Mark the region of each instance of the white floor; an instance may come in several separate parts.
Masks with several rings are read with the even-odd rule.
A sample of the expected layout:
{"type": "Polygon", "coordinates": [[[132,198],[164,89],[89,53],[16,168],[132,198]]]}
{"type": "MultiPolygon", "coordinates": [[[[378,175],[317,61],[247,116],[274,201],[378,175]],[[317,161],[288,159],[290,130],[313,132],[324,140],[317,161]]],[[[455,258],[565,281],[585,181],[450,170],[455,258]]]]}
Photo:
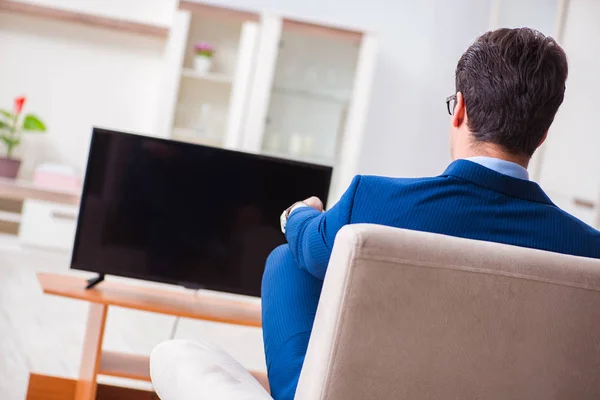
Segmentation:
{"type": "MultiPolygon", "coordinates": [[[[36,271],[48,271],[64,273],[78,273],[69,270],[69,255],[37,249],[21,248],[16,237],[0,234],[0,400],[25,400],[29,372],[74,378],[78,375],[79,364],[88,304],[81,301],[45,295],[41,291],[35,275],[36,271]]],[[[168,339],[171,334],[175,318],[144,312],[111,307],[109,311],[104,347],[108,350],[147,355],[156,344],[168,339]]],[[[261,333],[260,329],[239,327],[207,322],[182,319],[178,325],[175,338],[208,340],[224,348],[249,369],[265,370],[261,333]]],[[[119,383],[134,387],[148,387],[146,383],[111,379],[107,377],[101,381],[119,383]]],[[[131,284],[144,285],[158,285],[131,280],[131,284]]]]}

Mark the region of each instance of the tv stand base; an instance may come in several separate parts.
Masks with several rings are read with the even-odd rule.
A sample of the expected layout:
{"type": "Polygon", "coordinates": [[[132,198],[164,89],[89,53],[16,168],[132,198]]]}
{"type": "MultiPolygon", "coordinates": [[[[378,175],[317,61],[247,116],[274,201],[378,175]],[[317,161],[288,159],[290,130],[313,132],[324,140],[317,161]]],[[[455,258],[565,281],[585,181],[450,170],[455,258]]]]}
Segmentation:
{"type": "Polygon", "coordinates": [[[97,277],[91,278],[87,280],[87,283],[86,290],[91,289],[100,283],[104,281],[105,277],[105,274],[99,274],[97,277]]]}

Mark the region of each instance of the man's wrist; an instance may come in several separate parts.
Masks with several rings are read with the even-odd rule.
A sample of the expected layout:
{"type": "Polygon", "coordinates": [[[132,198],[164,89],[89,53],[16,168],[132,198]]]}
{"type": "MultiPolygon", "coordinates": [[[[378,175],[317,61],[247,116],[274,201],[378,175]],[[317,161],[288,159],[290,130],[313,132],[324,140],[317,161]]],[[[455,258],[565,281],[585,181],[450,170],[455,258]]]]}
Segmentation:
{"type": "Polygon", "coordinates": [[[300,201],[295,203],[287,209],[282,212],[280,219],[281,229],[284,234],[286,233],[287,222],[290,215],[296,210],[300,208],[309,207],[306,203],[300,201]]]}

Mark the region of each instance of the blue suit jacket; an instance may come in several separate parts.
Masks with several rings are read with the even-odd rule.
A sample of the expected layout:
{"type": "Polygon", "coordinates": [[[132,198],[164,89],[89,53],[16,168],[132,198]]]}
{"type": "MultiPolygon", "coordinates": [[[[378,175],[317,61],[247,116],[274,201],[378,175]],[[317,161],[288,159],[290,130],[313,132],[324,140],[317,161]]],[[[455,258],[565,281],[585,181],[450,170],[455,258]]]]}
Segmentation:
{"type": "Polygon", "coordinates": [[[600,258],[600,233],[557,207],[552,202],[536,183],[507,176],[466,160],[459,160],[452,163],[441,176],[431,178],[405,179],[363,176],[356,176],[339,202],[327,212],[322,213],[310,208],[300,208],[293,212],[288,221],[286,235],[291,250],[298,264],[317,278],[324,278],[336,234],[345,224],[370,223],[526,247],[586,257],[600,258]]]}

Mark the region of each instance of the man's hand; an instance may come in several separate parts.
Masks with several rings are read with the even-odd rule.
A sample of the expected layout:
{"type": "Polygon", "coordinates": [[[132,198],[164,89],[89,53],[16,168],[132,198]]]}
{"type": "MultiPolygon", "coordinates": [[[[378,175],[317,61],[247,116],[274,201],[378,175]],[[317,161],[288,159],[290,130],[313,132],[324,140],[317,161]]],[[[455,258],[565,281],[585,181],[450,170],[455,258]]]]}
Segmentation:
{"type": "Polygon", "coordinates": [[[303,201],[303,203],[304,203],[310,207],[322,212],[324,208],[322,201],[317,197],[313,196],[303,201]]]}

